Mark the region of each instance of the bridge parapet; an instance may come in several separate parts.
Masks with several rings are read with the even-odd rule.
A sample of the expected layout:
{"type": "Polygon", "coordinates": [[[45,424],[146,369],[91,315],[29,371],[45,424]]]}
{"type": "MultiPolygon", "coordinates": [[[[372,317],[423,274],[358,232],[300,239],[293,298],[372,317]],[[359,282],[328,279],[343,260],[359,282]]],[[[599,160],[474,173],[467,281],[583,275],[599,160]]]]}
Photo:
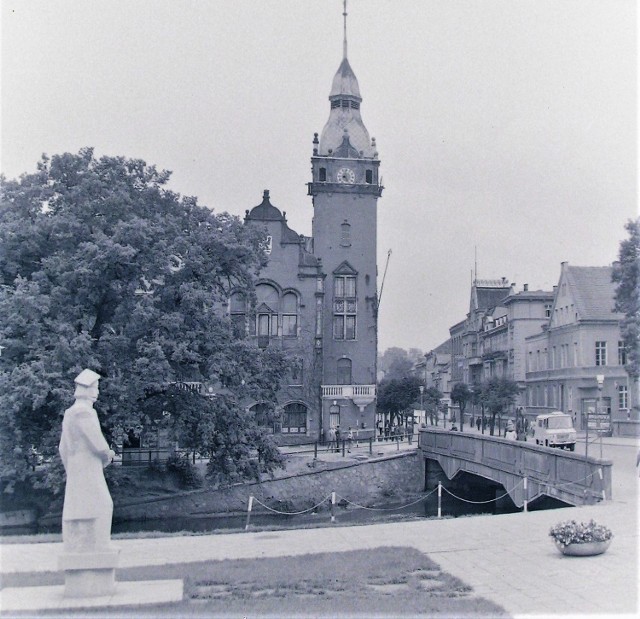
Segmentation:
{"type": "Polygon", "coordinates": [[[542,495],[547,495],[573,505],[582,505],[612,498],[612,462],[591,457],[587,459],[572,452],[540,446],[526,442],[509,440],[501,437],[444,430],[436,428],[420,429],[418,446],[424,457],[438,461],[448,479],[452,479],[461,470],[499,483],[505,487],[517,507],[522,507],[525,501],[530,502],[542,495]]]}

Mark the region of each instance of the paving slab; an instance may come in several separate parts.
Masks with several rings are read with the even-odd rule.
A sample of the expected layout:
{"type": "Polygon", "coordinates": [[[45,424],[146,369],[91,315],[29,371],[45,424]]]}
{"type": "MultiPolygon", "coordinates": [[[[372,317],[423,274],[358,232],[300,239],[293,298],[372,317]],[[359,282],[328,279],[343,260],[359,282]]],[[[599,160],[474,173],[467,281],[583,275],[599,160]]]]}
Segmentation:
{"type": "Polygon", "coordinates": [[[113,608],[127,606],[138,606],[176,602],[181,601],[183,597],[183,582],[180,578],[169,580],[131,581],[117,582],[115,591],[112,595],[87,598],[72,598],[64,597],[64,585],[4,588],[0,593],[0,611],[5,612],[34,612],[46,610],[78,610],[92,608],[113,608]]]}

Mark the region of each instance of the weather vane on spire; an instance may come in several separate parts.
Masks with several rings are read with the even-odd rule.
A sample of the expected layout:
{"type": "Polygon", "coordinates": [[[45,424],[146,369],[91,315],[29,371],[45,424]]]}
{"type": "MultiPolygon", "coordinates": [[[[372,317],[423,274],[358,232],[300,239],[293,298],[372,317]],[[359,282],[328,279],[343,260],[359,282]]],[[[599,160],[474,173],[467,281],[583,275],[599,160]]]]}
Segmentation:
{"type": "Polygon", "coordinates": [[[344,8],[343,12],[344,24],[344,31],[343,52],[343,56],[346,60],[347,56],[347,0],[343,0],[343,4],[344,8]]]}

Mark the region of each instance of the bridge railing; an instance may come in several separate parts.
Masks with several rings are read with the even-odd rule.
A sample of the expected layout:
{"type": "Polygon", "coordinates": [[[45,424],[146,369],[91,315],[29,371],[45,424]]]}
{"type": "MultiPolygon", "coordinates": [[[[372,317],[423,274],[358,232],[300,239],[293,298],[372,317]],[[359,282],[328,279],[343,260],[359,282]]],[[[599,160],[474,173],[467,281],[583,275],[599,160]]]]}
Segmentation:
{"type": "Polygon", "coordinates": [[[451,479],[461,470],[499,482],[508,490],[516,505],[521,506],[544,494],[574,505],[588,503],[612,498],[612,461],[584,457],[568,451],[540,446],[527,442],[509,440],[499,437],[428,428],[420,431],[418,444],[425,457],[437,460],[447,477],[451,479]],[[527,488],[517,482],[527,478],[527,488]]]}

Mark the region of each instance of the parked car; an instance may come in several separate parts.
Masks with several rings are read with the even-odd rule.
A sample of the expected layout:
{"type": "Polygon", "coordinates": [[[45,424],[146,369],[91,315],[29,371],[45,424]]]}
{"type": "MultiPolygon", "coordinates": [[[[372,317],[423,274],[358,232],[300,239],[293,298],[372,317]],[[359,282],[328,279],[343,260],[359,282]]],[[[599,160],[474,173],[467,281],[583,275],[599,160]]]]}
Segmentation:
{"type": "Polygon", "coordinates": [[[567,448],[574,452],[576,440],[576,432],[573,426],[573,421],[571,416],[565,413],[558,411],[539,415],[536,418],[534,428],[534,437],[536,444],[551,447],[556,447],[567,448]]]}

